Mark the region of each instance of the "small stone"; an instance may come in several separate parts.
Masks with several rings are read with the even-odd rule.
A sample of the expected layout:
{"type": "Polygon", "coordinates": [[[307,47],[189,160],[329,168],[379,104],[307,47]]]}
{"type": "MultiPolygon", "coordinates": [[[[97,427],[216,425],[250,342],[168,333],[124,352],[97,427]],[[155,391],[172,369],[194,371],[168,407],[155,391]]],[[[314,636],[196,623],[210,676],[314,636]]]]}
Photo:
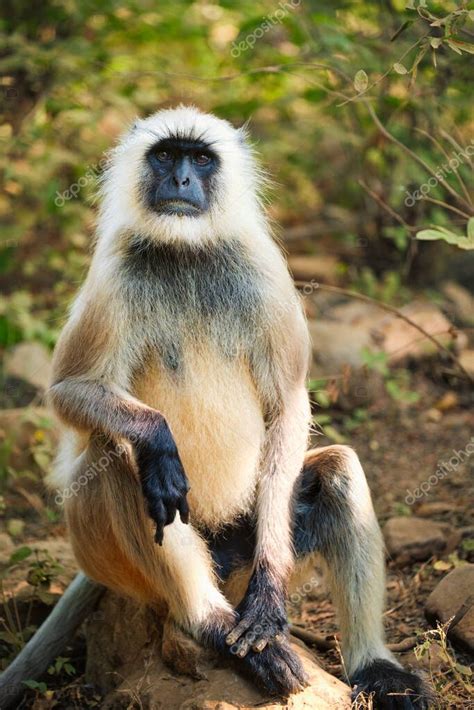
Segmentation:
{"type": "Polygon", "coordinates": [[[423,503],[416,508],[416,513],[418,517],[427,518],[457,511],[459,508],[454,504],[443,501],[435,501],[431,502],[423,503]]]}
{"type": "Polygon", "coordinates": [[[389,554],[400,562],[419,561],[428,560],[431,556],[443,554],[452,546],[455,541],[451,539],[452,529],[449,525],[411,516],[398,516],[388,520],[384,528],[384,536],[389,554]]]}
{"type": "Polygon", "coordinates": [[[431,408],[426,411],[426,416],[428,420],[428,421],[435,422],[439,422],[442,418],[443,416],[441,411],[435,408],[431,408]]]}
{"type": "Polygon", "coordinates": [[[464,615],[448,633],[451,640],[472,653],[474,649],[474,564],[467,564],[448,573],[439,583],[427,599],[425,611],[427,619],[433,624],[438,620],[445,623],[457,614],[464,605],[468,609],[464,615]]]}
{"type": "Polygon", "coordinates": [[[441,412],[448,411],[452,409],[457,407],[459,403],[459,398],[456,392],[451,391],[447,391],[435,404],[435,408],[441,412]]]}
{"type": "Polygon", "coordinates": [[[45,391],[49,386],[51,375],[51,355],[48,349],[40,343],[36,342],[25,342],[17,345],[9,351],[5,357],[4,371],[6,376],[16,377],[31,384],[41,391],[45,391]]]}

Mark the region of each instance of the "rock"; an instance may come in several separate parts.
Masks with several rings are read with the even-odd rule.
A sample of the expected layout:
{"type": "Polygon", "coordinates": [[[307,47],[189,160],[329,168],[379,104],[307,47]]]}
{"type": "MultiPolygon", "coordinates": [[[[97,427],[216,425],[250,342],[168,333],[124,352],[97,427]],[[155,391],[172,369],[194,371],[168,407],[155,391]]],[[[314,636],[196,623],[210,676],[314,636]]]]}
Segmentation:
{"type": "Polygon", "coordinates": [[[416,509],[416,516],[423,518],[429,518],[438,515],[442,515],[447,513],[451,513],[459,510],[459,507],[454,504],[444,501],[434,501],[420,504],[416,509]]]}
{"type": "Polygon", "coordinates": [[[459,612],[462,607],[469,609],[454,627],[449,631],[449,638],[456,644],[474,653],[474,564],[469,564],[455,569],[447,574],[439,583],[427,599],[425,610],[427,619],[433,624],[438,620],[445,623],[459,612]]]}
{"type": "Polygon", "coordinates": [[[474,349],[466,349],[460,353],[458,358],[460,363],[469,374],[474,377],[474,349]]]}
{"type": "MultiPolygon", "coordinates": [[[[398,364],[408,359],[421,359],[437,352],[437,347],[412,326],[398,317],[388,314],[374,326],[376,333],[376,337],[381,340],[383,351],[388,355],[390,364],[398,364]]],[[[402,313],[428,333],[435,337],[437,341],[446,346],[456,345],[458,351],[467,345],[467,339],[464,333],[459,333],[455,339],[451,333],[452,325],[436,305],[423,302],[413,302],[401,309],[402,313]]]]}
{"type": "Polygon", "coordinates": [[[322,375],[339,374],[340,369],[345,365],[350,365],[354,367],[360,367],[363,363],[362,352],[364,348],[369,348],[373,345],[370,333],[367,329],[361,328],[354,329],[351,325],[334,321],[322,320],[315,320],[308,323],[313,346],[313,361],[311,371],[311,376],[316,378],[322,375]]]}
{"type": "Polygon", "coordinates": [[[474,324],[474,297],[469,291],[455,282],[449,281],[442,285],[442,291],[447,297],[451,303],[454,314],[463,323],[470,325],[474,324]]]}
{"type": "Polygon", "coordinates": [[[339,283],[341,274],[339,261],[336,257],[329,255],[320,255],[316,256],[310,255],[306,255],[300,256],[296,255],[288,258],[289,267],[295,279],[308,282],[308,289],[312,280],[330,284],[339,283]]]}
{"type": "Polygon", "coordinates": [[[6,354],[5,358],[4,371],[6,376],[16,377],[33,385],[40,391],[45,391],[49,385],[51,374],[51,356],[49,351],[43,344],[36,342],[24,342],[15,346],[6,354]]]}
{"type": "MultiPolygon", "coordinates": [[[[313,345],[313,369],[312,376],[316,377],[320,374],[336,374],[344,364],[358,367],[364,364],[364,350],[385,353],[390,364],[398,365],[409,359],[420,359],[432,355],[438,348],[415,328],[398,317],[382,310],[374,305],[357,301],[335,305],[325,312],[325,318],[308,321],[313,345]]],[[[452,334],[452,325],[437,306],[430,303],[416,302],[401,309],[404,314],[446,346],[454,344],[459,351],[467,345],[466,334],[458,333],[456,339],[452,334]]]]}
{"type": "Polygon", "coordinates": [[[441,412],[449,411],[456,408],[459,404],[459,398],[456,392],[450,390],[444,393],[440,399],[435,403],[434,407],[441,412]]]}
{"type": "Polygon", "coordinates": [[[38,464],[33,455],[35,447],[38,443],[48,443],[48,448],[53,451],[56,438],[55,432],[51,426],[51,416],[47,409],[42,407],[30,407],[26,408],[0,410],[0,443],[4,451],[5,463],[16,471],[38,469],[38,464]]]}
{"type": "Polygon", "coordinates": [[[310,678],[311,685],[303,692],[293,696],[282,704],[265,696],[233,670],[222,665],[215,655],[207,651],[188,639],[183,643],[183,638],[171,631],[172,639],[167,638],[170,631],[166,626],[164,609],[146,609],[108,592],[103,597],[96,613],[86,622],[87,652],[86,680],[106,690],[107,694],[101,707],[110,709],[130,707],[131,700],[146,708],[176,710],[243,710],[257,707],[264,710],[287,708],[291,710],[342,710],[350,708],[350,688],[324,671],[317,665],[311,652],[302,644],[295,642],[293,647],[300,657],[310,678]],[[179,674],[164,663],[161,651],[163,645],[168,645],[167,660],[175,667],[190,669],[192,677],[179,674]],[[173,646],[175,653],[168,653],[173,646]],[[184,658],[190,654],[190,661],[184,658]]]}
{"type": "Polygon", "coordinates": [[[388,553],[402,563],[411,561],[423,561],[434,555],[441,555],[455,548],[460,539],[459,533],[453,531],[450,525],[412,516],[398,516],[388,520],[383,530],[388,553]]]}

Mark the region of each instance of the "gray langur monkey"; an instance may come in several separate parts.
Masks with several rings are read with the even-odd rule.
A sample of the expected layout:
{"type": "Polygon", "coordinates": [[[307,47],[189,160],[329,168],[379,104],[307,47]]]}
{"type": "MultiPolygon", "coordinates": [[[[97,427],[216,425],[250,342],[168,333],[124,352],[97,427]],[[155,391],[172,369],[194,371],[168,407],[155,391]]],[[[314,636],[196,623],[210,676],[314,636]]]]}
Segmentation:
{"type": "Polygon", "coordinates": [[[383,644],[384,565],[382,541],[363,470],[355,453],[346,446],[331,446],[307,451],[310,411],[305,383],[309,350],[308,332],[301,305],[282,255],[273,241],[259,197],[264,177],[258,170],[244,131],[194,108],[178,107],[138,121],[115,149],[104,177],[97,243],[87,279],[76,299],[56,349],[50,401],[64,428],[51,485],[76,492],[65,500],[65,511],[75,554],[86,575],[112,589],[148,604],[164,599],[173,620],[203,644],[214,648],[270,693],[284,695],[301,690],[307,682],[300,661],[288,643],[285,599],[292,572],[322,558],[340,618],[344,664],[356,693],[372,693],[381,708],[428,708],[429,691],[418,676],[404,670],[383,644]],[[243,594],[232,605],[224,590],[238,576],[246,580],[243,594]]]}

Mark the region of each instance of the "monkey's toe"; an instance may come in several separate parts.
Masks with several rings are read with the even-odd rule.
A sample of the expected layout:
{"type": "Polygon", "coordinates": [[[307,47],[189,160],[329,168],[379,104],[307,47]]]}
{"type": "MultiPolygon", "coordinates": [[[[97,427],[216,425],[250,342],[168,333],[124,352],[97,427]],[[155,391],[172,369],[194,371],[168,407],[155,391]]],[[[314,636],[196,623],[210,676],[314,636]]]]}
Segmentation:
{"type": "Polygon", "coordinates": [[[355,673],[351,679],[353,687],[352,700],[372,697],[375,710],[429,710],[435,698],[432,690],[421,677],[414,673],[405,670],[390,661],[382,659],[376,659],[368,666],[355,673]]]}
{"type": "Polygon", "coordinates": [[[272,642],[259,652],[250,651],[245,657],[240,659],[239,667],[264,691],[273,696],[282,696],[287,697],[292,694],[302,691],[308,684],[308,678],[298,657],[291,648],[286,640],[282,642],[272,642]]]}

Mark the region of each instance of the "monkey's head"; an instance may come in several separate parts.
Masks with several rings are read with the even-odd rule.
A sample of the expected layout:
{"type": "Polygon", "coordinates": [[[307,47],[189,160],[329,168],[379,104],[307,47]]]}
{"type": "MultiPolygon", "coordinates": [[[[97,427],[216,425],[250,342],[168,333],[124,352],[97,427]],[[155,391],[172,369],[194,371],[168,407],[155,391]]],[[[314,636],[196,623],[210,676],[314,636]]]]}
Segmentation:
{"type": "Polygon", "coordinates": [[[144,120],[138,120],[112,153],[110,163],[104,177],[101,232],[131,231],[151,239],[165,241],[182,241],[198,244],[239,236],[239,232],[255,231],[264,219],[258,196],[259,188],[265,178],[259,173],[246,139],[245,129],[236,129],[228,122],[190,107],[181,106],[176,109],[162,110],[144,120]]]}

